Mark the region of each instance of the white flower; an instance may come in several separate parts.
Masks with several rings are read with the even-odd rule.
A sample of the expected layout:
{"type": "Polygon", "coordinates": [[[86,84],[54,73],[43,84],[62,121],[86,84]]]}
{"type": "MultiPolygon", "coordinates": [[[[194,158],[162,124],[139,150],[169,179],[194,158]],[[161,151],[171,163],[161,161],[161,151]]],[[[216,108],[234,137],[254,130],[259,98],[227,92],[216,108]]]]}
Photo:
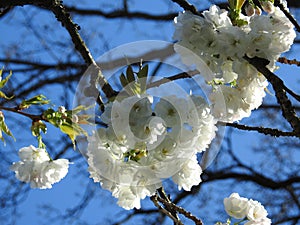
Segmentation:
{"type": "Polygon", "coordinates": [[[254,221],[249,221],[244,224],[245,225],[271,225],[271,220],[268,218],[264,218],[254,221]]]}
{"type": "Polygon", "coordinates": [[[242,219],[246,217],[248,208],[248,199],[241,197],[240,197],[238,193],[232,193],[229,197],[224,199],[224,204],[225,210],[228,215],[237,219],[242,219]]]}
{"type": "Polygon", "coordinates": [[[186,161],[183,166],[181,170],[173,176],[172,175],[172,180],[176,183],[178,184],[178,189],[181,190],[182,188],[186,191],[190,191],[192,187],[192,186],[197,185],[201,182],[201,180],[200,176],[202,172],[201,168],[198,163],[196,156],[195,154],[191,159],[186,159],[186,161]]]}
{"type": "Polygon", "coordinates": [[[115,102],[109,103],[107,109],[101,117],[108,126],[104,128],[101,128],[90,137],[88,137],[89,144],[87,152],[90,176],[95,182],[99,182],[102,187],[110,191],[114,197],[118,198],[118,204],[125,209],[139,208],[141,199],[154,194],[156,189],[162,186],[161,181],[172,177],[174,182],[178,184],[179,189],[190,190],[193,185],[198,185],[201,181],[200,175],[202,171],[198,163],[196,156],[197,152],[205,150],[212,140],[215,135],[216,128],[215,121],[205,100],[201,97],[191,96],[187,95],[180,98],[174,95],[161,97],[154,107],[151,96],[144,97],[138,96],[132,96],[115,102]]]}
{"type": "Polygon", "coordinates": [[[228,86],[223,86],[223,85],[217,88],[210,96],[210,100],[212,101],[213,107],[212,111],[214,116],[220,120],[226,122],[231,122],[239,120],[245,117],[248,117],[251,113],[250,105],[242,99],[241,98],[241,92],[240,90],[236,88],[232,88],[228,86]]]}
{"type": "Polygon", "coordinates": [[[49,161],[42,163],[44,164],[43,173],[40,174],[44,176],[41,180],[46,181],[47,188],[51,188],[54,183],[58,182],[63,178],[65,177],[68,172],[69,162],[67,159],[59,159],[55,160],[49,161]]]}
{"type": "Polygon", "coordinates": [[[64,113],[66,112],[66,108],[64,106],[60,106],[58,109],[59,112],[64,113]]]}
{"type": "Polygon", "coordinates": [[[190,116],[193,114],[190,109],[188,114],[189,119],[188,121],[192,128],[192,133],[194,134],[195,144],[195,149],[197,152],[201,152],[206,150],[211,142],[215,136],[215,131],[216,133],[217,128],[215,125],[217,121],[214,118],[211,113],[211,111],[208,105],[204,100],[204,99],[198,96],[193,96],[192,94],[191,98],[194,105],[191,109],[196,108],[196,116],[190,116]]]}
{"type": "Polygon", "coordinates": [[[63,159],[51,160],[48,154],[45,149],[37,148],[33,147],[35,146],[24,147],[24,148],[20,149],[19,154],[21,161],[17,162],[14,162],[10,169],[14,171],[16,175],[17,179],[26,183],[30,182],[31,188],[38,188],[43,189],[48,188],[52,188],[52,184],[56,183],[65,177],[68,171],[69,163],[68,159],[63,159]]]}
{"type": "Polygon", "coordinates": [[[232,66],[232,61],[227,60],[226,62],[225,60],[221,67],[223,73],[222,76],[224,80],[225,83],[229,83],[232,82],[238,78],[238,74],[237,73],[233,71],[232,66]]]}
{"type": "Polygon", "coordinates": [[[140,209],[140,198],[131,191],[130,187],[122,186],[121,186],[119,190],[118,197],[117,195],[118,201],[118,205],[128,210],[133,208],[140,209]]]}
{"type": "Polygon", "coordinates": [[[166,136],[162,142],[161,142],[159,146],[157,146],[155,151],[154,152],[153,157],[154,157],[160,161],[163,161],[167,159],[172,159],[176,157],[176,150],[177,144],[175,140],[173,140],[170,136],[166,136]]]}
{"type": "Polygon", "coordinates": [[[250,199],[249,202],[248,208],[247,217],[250,221],[259,221],[264,218],[266,218],[268,214],[264,207],[260,202],[250,199]]]}
{"type": "Polygon", "coordinates": [[[31,161],[42,162],[47,161],[50,159],[48,154],[45,149],[37,148],[33,147],[35,146],[30,145],[29,147],[24,147],[19,150],[18,154],[22,162],[23,161],[31,161]]]}
{"type": "Polygon", "coordinates": [[[214,5],[211,5],[208,11],[205,11],[204,10],[203,15],[207,21],[211,22],[216,28],[223,27],[231,26],[232,24],[230,19],[228,16],[228,12],[224,10],[221,10],[218,6],[214,5]]]}
{"type": "Polygon", "coordinates": [[[174,46],[175,51],[180,55],[183,63],[190,66],[194,64],[204,78],[212,87],[212,94],[208,97],[212,100],[213,108],[213,115],[219,120],[226,122],[231,122],[239,120],[250,115],[252,110],[256,109],[262,104],[262,100],[265,95],[266,79],[253,67],[242,58],[246,55],[250,57],[261,57],[270,60],[268,67],[272,72],[275,68],[275,63],[280,54],[289,50],[296,36],[293,25],[279,8],[274,6],[268,1],[263,1],[263,5],[269,13],[266,15],[253,15],[253,8],[248,9],[250,16],[240,15],[240,18],[248,23],[240,27],[232,24],[227,11],[221,10],[215,5],[211,6],[209,10],[204,12],[202,17],[186,12],[180,13],[175,20],[175,32],[173,38],[178,41],[174,46]]]}

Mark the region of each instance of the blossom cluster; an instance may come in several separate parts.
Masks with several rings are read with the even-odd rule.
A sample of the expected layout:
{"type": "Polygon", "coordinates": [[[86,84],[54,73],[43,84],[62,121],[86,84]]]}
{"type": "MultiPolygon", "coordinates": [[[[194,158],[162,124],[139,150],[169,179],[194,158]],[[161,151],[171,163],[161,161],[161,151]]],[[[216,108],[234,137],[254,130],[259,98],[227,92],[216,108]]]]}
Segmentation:
{"type": "Polygon", "coordinates": [[[267,217],[268,213],[264,207],[260,202],[242,197],[240,197],[238,193],[232,193],[229,197],[224,199],[224,205],[226,213],[231,217],[235,218],[236,219],[241,219],[247,221],[244,225],[269,225],[271,224],[271,220],[267,217]]]}
{"type": "Polygon", "coordinates": [[[202,74],[207,83],[211,85],[213,90],[210,96],[210,99],[213,106],[213,113],[215,117],[224,122],[231,122],[239,120],[250,115],[252,110],[260,106],[265,95],[265,89],[268,84],[264,76],[260,73],[244,59],[244,56],[265,58],[270,61],[268,68],[272,71],[276,69],[275,63],[280,54],[289,50],[296,36],[293,25],[279,8],[275,7],[266,14],[246,16],[241,14],[239,19],[243,21],[243,25],[237,26],[230,19],[228,11],[219,8],[213,4],[209,10],[202,13],[203,17],[187,12],[182,12],[175,19],[175,32],[173,38],[178,41],[175,45],[175,49],[181,56],[183,63],[190,65],[194,64],[201,74],[203,68],[203,64],[209,68],[212,74],[202,74]]]}
{"type": "Polygon", "coordinates": [[[133,96],[112,102],[107,105],[104,112],[101,116],[102,121],[108,126],[101,128],[89,138],[88,154],[88,160],[90,175],[96,182],[100,182],[102,187],[112,192],[112,195],[118,199],[118,204],[125,209],[140,208],[140,200],[155,193],[156,189],[162,186],[162,180],[171,177],[173,181],[177,184],[179,189],[190,190],[193,185],[198,185],[201,180],[200,175],[202,171],[198,163],[196,154],[205,150],[213,139],[215,135],[216,128],[214,119],[210,112],[210,108],[206,103],[203,98],[196,96],[176,97],[178,96],[168,96],[155,100],[152,96],[146,95],[141,96],[133,96]]]}
{"type": "Polygon", "coordinates": [[[26,183],[30,182],[31,188],[39,188],[41,189],[52,188],[52,184],[56,183],[65,177],[68,171],[69,163],[68,159],[62,159],[52,160],[44,148],[36,148],[31,145],[29,147],[25,147],[20,149],[18,154],[21,160],[18,162],[14,162],[10,169],[15,172],[16,177],[21,181],[26,182],[26,183]]]}

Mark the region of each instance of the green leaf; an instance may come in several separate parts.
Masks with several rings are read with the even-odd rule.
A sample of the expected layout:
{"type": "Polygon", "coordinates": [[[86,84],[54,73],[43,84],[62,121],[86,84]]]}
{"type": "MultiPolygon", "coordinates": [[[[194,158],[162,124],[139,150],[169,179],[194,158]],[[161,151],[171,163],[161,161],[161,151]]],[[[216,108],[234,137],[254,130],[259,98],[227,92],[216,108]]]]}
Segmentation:
{"type": "Polygon", "coordinates": [[[92,107],[94,106],[89,106],[87,107],[83,105],[80,105],[75,108],[69,111],[72,112],[74,114],[76,114],[82,111],[84,111],[91,108],[92,107]]]}
{"type": "Polygon", "coordinates": [[[144,78],[148,76],[148,65],[145,65],[145,67],[144,65],[138,73],[137,76],[140,78],[144,78]]]}
{"type": "Polygon", "coordinates": [[[5,92],[4,94],[1,90],[0,93],[0,98],[4,98],[9,100],[13,98],[14,96],[9,97],[5,95],[5,92]]]}
{"type": "Polygon", "coordinates": [[[120,76],[120,81],[123,87],[125,88],[128,84],[128,82],[124,74],[122,73],[120,76]]]}
{"type": "Polygon", "coordinates": [[[135,80],[134,72],[133,71],[131,66],[130,65],[127,67],[126,74],[126,75],[128,83],[134,82],[135,80]]]}
{"type": "Polygon", "coordinates": [[[145,65],[145,66],[141,68],[137,75],[139,79],[140,87],[139,86],[140,90],[140,93],[144,93],[146,90],[147,81],[148,71],[148,65],[145,65]]]}
{"type": "Polygon", "coordinates": [[[86,136],[88,136],[87,135],[86,131],[82,129],[79,125],[74,123],[72,124],[67,123],[63,123],[60,127],[59,125],[60,130],[64,133],[68,135],[72,142],[75,148],[75,138],[80,135],[82,134],[86,136]]]}
{"type": "Polygon", "coordinates": [[[2,74],[3,70],[0,70],[0,81],[1,79],[0,84],[0,89],[3,88],[12,75],[12,71],[11,70],[9,74],[5,79],[1,80],[2,76],[2,74]]]}
{"type": "Polygon", "coordinates": [[[50,99],[49,101],[45,96],[40,94],[40,95],[35,96],[27,100],[23,100],[20,105],[19,107],[20,109],[24,109],[30,107],[32,105],[43,105],[48,104],[50,103],[50,99]]]}
{"type": "Polygon", "coordinates": [[[5,122],[5,120],[4,116],[2,112],[0,112],[0,138],[4,143],[3,133],[4,133],[9,136],[11,136],[15,141],[15,138],[12,133],[9,129],[5,122]]]}

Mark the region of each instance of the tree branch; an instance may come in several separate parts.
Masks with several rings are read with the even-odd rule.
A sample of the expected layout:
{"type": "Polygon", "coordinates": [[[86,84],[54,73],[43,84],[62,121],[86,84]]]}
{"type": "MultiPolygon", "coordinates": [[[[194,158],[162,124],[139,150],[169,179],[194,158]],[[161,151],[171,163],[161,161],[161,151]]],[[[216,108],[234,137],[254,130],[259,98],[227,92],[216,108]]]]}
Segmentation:
{"type": "Polygon", "coordinates": [[[161,198],[158,196],[157,195],[157,200],[165,205],[169,205],[170,207],[174,209],[179,213],[183,215],[187,218],[191,219],[196,225],[203,225],[203,222],[195,216],[190,212],[187,211],[181,207],[178,206],[171,202],[166,201],[165,199],[161,198]]]}
{"type": "Polygon", "coordinates": [[[173,220],[174,224],[175,225],[183,225],[183,224],[177,217],[176,215],[176,217],[168,210],[159,205],[158,200],[158,195],[156,194],[150,197],[151,200],[158,209],[158,210],[166,215],[173,220]]]}
{"type": "Polygon", "coordinates": [[[233,127],[241,130],[252,131],[256,131],[263,134],[268,135],[270,135],[276,137],[281,137],[279,136],[286,137],[299,137],[299,134],[298,134],[294,132],[285,132],[277,129],[261,127],[254,127],[240,124],[234,123],[230,123],[218,122],[218,125],[225,126],[233,127]]]}
{"type": "Polygon", "coordinates": [[[210,182],[218,180],[234,179],[239,180],[247,181],[251,181],[264,187],[271,188],[269,189],[275,190],[280,189],[284,189],[288,186],[296,183],[300,183],[300,177],[292,175],[292,177],[282,181],[275,181],[267,177],[260,174],[254,174],[256,175],[246,173],[232,172],[224,172],[223,170],[219,171],[215,171],[211,172],[207,170],[206,169],[203,173],[202,178],[203,178],[203,182],[210,182]]]}
{"type": "MultiPolygon", "coordinates": [[[[174,218],[176,218],[176,224],[175,222],[173,223],[177,225],[182,224],[179,217],[178,216],[176,211],[168,204],[163,203],[163,204],[167,210],[171,213],[174,218]]],[[[160,195],[156,197],[158,198],[159,197],[163,199],[167,202],[171,203],[171,201],[167,195],[166,194],[163,188],[162,187],[157,189],[157,193],[160,195]]]]}
{"type": "Polygon", "coordinates": [[[99,9],[80,9],[75,6],[65,6],[65,8],[68,12],[73,13],[80,15],[101,16],[109,19],[120,18],[131,18],[149,20],[153,20],[170,21],[174,19],[178,14],[177,12],[157,15],[150,14],[143,12],[130,12],[126,10],[116,10],[108,12],[105,12],[99,9]]]}
{"type": "MultiPolygon", "coordinates": [[[[252,58],[247,57],[249,56],[244,56],[245,61],[246,60],[252,65],[261,73],[265,76],[270,83],[271,83],[276,95],[277,101],[280,105],[282,110],[282,114],[284,117],[290,124],[296,134],[300,137],[300,120],[296,115],[295,109],[293,107],[291,102],[287,96],[286,94],[286,90],[290,90],[284,85],[283,81],[270,71],[266,66],[269,62],[268,60],[256,57],[252,58]]],[[[290,92],[287,93],[291,94],[290,92]]],[[[295,97],[294,95],[291,96],[295,97]]]]}
{"type": "Polygon", "coordinates": [[[300,67],[300,61],[298,61],[295,59],[291,60],[286,58],[287,57],[281,57],[279,58],[278,58],[277,62],[279,62],[283,64],[293,65],[297,65],[296,66],[300,67]]]}
{"type": "Polygon", "coordinates": [[[3,110],[8,111],[22,115],[29,118],[34,121],[39,120],[45,120],[46,122],[45,117],[44,119],[42,115],[35,115],[27,113],[24,112],[19,110],[16,108],[11,108],[0,106],[0,110],[3,110]]]}
{"type": "Polygon", "coordinates": [[[200,12],[196,9],[196,7],[188,2],[189,1],[183,0],[171,0],[176,3],[185,10],[188,11],[189,11],[196,15],[202,16],[200,12]]]}

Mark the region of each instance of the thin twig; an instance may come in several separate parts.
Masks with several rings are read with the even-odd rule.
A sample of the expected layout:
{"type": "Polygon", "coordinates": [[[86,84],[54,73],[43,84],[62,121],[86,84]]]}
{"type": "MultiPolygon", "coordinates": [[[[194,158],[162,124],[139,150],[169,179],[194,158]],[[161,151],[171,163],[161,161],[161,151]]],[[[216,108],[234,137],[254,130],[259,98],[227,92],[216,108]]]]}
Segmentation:
{"type": "Polygon", "coordinates": [[[242,124],[232,123],[218,122],[218,125],[225,126],[233,127],[241,130],[252,131],[256,131],[263,134],[268,135],[270,135],[276,137],[299,137],[299,134],[297,134],[294,132],[285,132],[278,129],[261,127],[256,127],[244,125],[242,124]]]}
{"type": "Polygon", "coordinates": [[[99,82],[101,88],[105,94],[107,98],[111,98],[116,96],[117,92],[113,90],[113,89],[107,81],[101,71],[101,70],[93,58],[88,48],[85,44],[78,31],[80,27],[72,21],[70,15],[65,9],[61,2],[62,1],[58,1],[52,0],[52,4],[49,8],[54,14],[56,17],[66,29],[71,37],[76,49],[81,55],[85,61],[87,65],[89,65],[93,68],[90,70],[94,73],[91,74],[90,87],[87,89],[92,89],[91,94],[99,100],[99,93],[96,87],[97,83],[99,82]]]}
{"type": "Polygon", "coordinates": [[[299,61],[295,59],[291,60],[286,58],[287,57],[282,57],[278,58],[277,62],[284,64],[292,65],[296,65],[296,66],[300,67],[300,61],[299,61]]]}
{"type": "Polygon", "coordinates": [[[158,209],[159,211],[163,213],[169,217],[173,220],[174,224],[179,225],[183,225],[181,221],[178,221],[177,218],[172,215],[172,213],[167,210],[161,206],[160,206],[158,202],[158,198],[157,194],[154,195],[150,197],[151,200],[158,209]]]}
{"type": "Polygon", "coordinates": [[[201,16],[200,11],[199,13],[195,6],[189,3],[188,1],[184,0],[171,0],[176,3],[185,10],[188,11],[192,12],[193,14],[201,16]]]}
{"type": "Polygon", "coordinates": [[[199,71],[195,70],[193,71],[189,71],[180,73],[169,77],[165,77],[157,81],[152,82],[147,85],[147,89],[149,88],[158,87],[163,84],[168,83],[168,82],[177,80],[186,78],[190,78],[195,75],[199,74],[199,71]]]}
{"type": "Polygon", "coordinates": [[[203,225],[203,222],[195,216],[190,212],[187,211],[181,207],[178,206],[171,202],[166,201],[165,199],[161,198],[158,196],[157,195],[157,200],[165,205],[169,205],[170,207],[174,209],[179,213],[183,215],[187,218],[191,219],[196,225],[203,225]]]}
{"type": "MultiPolygon", "coordinates": [[[[165,204],[163,203],[166,209],[171,213],[174,218],[176,218],[176,224],[181,224],[181,222],[179,216],[178,216],[176,211],[171,207],[170,206],[169,204],[165,204]]],[[[156,197],[159,197],[163,199],[167,202],[171,203],[171,200],[170,199],[165,192],[163,188],[163,187],[157,189],[157,193],[160,195],[156,197]]]]}

